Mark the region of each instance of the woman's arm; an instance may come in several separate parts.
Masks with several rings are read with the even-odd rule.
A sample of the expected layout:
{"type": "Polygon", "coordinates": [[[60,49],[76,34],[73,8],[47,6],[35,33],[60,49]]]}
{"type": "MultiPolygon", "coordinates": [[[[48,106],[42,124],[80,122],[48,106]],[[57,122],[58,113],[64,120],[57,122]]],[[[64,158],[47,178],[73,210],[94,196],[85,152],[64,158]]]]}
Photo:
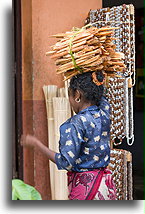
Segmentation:
{"type": "Polygon", "coordinates": [[[21,140],[21,145],[28,148],[35,148],[39,150],[41,152],[48,158],[53,162],[55,163],[55,155],[57,153],[49,149],[44,145],[43,145],[41,141],[40,141],[35,137],[31,135],[22,135],[21,140]]]}
{"type": "Polygon", "coordinates": [[[101,109],[106,113],[110,115],[110,107],[109,102],[108,102],[106,97],[104,96],[102,96],[101,101],[99,107],[101,109]]]}

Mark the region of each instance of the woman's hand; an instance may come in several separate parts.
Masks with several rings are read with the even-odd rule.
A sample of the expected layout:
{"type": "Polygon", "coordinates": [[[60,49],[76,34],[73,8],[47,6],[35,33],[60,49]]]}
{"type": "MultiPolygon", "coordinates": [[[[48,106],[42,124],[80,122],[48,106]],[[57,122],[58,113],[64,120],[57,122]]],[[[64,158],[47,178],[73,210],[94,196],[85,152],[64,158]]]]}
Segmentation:
{"type": "Polygon", "coordinates": [[[38,142],[38,140],[35,136],[29,135],[22,135],[21,138],[20,142],[21,146],[22,146],[30,148],[35,148],[33,147],[37,146],[38,142]]]}
{"type": "Polygon", "coordinates": [[[35,147],[37,149],[48,158],[55,163],[55,154],[57,153],[49,149],[41,142],[34,136],[30,135],[22,135],[21,138],[20,142],[22,146],[26,147],[27,148],[33,148],[35,147]]]}

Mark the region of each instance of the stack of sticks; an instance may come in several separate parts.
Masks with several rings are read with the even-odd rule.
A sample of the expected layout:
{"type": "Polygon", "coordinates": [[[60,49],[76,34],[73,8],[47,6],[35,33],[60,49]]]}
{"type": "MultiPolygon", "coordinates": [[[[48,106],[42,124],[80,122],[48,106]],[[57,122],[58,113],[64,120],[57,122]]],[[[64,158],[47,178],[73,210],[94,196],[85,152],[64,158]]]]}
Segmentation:
{"type": "Polygon", "coordinates": [[[80,29],[73,29],[72,31],[60,34],[54,35],[52,36],[60,39],[55,45],[51,46],[51,51],[47,52],[46,51],[46,55],[51,55],[51,58],[54,59],[57,66],[57,74],[64,74],[64,80],[70,79],[71,77],[80,73],[100,70],[104,70],[108,75],[114,74],[114,75],[118,72],[124,72],[126,67],[123,61],[124,57],[123,53],[114,51],[116,47],[113,42],[116,38],[112,37],[116,28],[117,27],[109,27],[109,26],[98,28],[92,26],[88,28],[85,26],[80,29]]]}

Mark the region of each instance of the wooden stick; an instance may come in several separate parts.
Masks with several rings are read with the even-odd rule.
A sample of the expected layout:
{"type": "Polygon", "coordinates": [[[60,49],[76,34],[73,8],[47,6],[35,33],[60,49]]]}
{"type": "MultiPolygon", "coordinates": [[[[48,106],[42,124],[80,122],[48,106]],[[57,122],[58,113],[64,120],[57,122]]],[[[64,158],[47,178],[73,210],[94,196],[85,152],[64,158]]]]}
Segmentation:
{"type": "Polygon", "coordinates": [[[102,27],[98,29],[98,32],[106,31],[111,30],[119,29],[119,27],[115,27],[105,26],[106,27],[102,27]]]}
{"type": "Polygon", "coordinates": [[[65,81],[78,74],[77,70],[76,72],[73,72],[73,73],[69,75],[67,74],[68,72],[65,73],[65,77],[64,81],[65,81]]]}
{"type": "MultiPolygon", "coordinates": [[[[55,54],[52,56],[51,57],[52,59],[55,58],[61,57],[69,53],[69,50],[65,51],[63,53],[55,54]]],[[[72,51],[75,52],[76,52],[83,49],[85,47],[83,46],[79,46],[81,47],[73,48],[72,47],[72,51]]]]}
{"type": "Polygon", "coordinates": [[[98,55],[88,60],[84,61],[83,65],[85,65],[98,60],[100,57],[100,55],[98,55]]]}
{"type": "MultiPolygon", "coordinates": [[[[86,44],[86,40],[83,40],[82,42],[74,44],[72,44],[72,50],[73,50],[78,47],[83,45],[86,44]]],[[[61,49],[55,53],[59,53],[58,54],[67,50],[68,50],[68,46],[69,47],[68,45],[66,48],[61,49]]]]}
{"type": "Polygon", "coordinates": [[[51,55],[55,53],[55,51],[48,51],[47,53],[46,51],[46,56],[51,55]]]}
{"type": "Polygon", "coordinates": [[[112,36],[114,32],[112,31],[105,31],[107,32],[102,32],[95,34],[98,36],[103,36],[106,35],[104,36],[111,35],[112,33],[112,36]]]}

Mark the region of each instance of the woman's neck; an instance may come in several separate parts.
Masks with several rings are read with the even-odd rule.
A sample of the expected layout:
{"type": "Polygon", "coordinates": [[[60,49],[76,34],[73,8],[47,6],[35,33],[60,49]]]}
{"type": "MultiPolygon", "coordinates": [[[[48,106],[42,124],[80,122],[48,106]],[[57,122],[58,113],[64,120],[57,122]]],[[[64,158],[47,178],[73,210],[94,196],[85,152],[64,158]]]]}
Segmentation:
{"type": "Polygon", "coordinates": [[[79,107],[79,112],[82,111],[82,110],[87,108],[95,104],[89,103],[85,103],[83,104],[79,107]]]}

